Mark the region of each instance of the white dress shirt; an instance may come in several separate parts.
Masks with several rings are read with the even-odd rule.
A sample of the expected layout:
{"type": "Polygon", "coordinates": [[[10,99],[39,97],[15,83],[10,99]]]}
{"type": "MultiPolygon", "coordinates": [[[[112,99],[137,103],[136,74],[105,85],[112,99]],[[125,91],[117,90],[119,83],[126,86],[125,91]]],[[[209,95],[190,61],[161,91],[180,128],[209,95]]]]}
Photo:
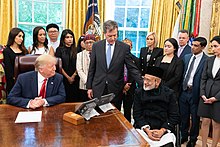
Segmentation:
{"type": "Polygon", "coordinates": [[[194,85],[193,84],[193,79],[196,71],[200,62],[203,55],[203,52],[202,52],[198,54],[197,55],[193,55],[191,58],[189,63],[188,66],[186,74],[188,73],[189,67],[194,57],[195,56],[196,57],[192,71],[190,75],[190,77],[187,85],[190,86],[194,85]]]}
{"type": "MultiPolygon", "coordinates": [[[[111,59],[112,59],[114,51],[115,45],[115,43],[111,45],[111,59]]],[[[108,43],[106,39],[106,53],[107,55],[107,51],[109,43],[108,43]]]]}
{"type": "Polygon", "coordinates": [[[180,57],[180,56],[187,44],[186,45],[181,47],[182,46],[179,46],[178,51],[178,52],[177,56],[180,57]]]}
{"type": "Polygon", "coordinates": [[[56,51],[56,50],[60,43],[60,41],[58,40],[55,42],[51,42],[49,39],[48,41],[48,45],[52,46],[54,50],[55,53],[56,51]]]}
{"type": "Polygon", "coordinates": [[[213,64],[212,73],[214,79],[216,75],[220,68],[220,58],[218,57],[216,57],[213,64]]]}
{"type": "MultiPolygon", "coordinates": [[[[40,91],[45,78],[38,72],[38,76],[37,74],[38,78],[38,96],[40,93],[40,91]]],[[[46,98],[43,98],[43,99],[45,102],[43,106],[49,106],[48,102],[47,102],[46,98]]],[[[30,103],[31,99],[28,103],[28,106],[27,104],[26,108],[30,108],[29,105],[30,107],[30,103]]],[[[47,85],[48,79],[47,79],[45,87],[46,86],[47,88],[47,85]]],[[[33,99],[35,99],[34,97],[33,99]]]]}

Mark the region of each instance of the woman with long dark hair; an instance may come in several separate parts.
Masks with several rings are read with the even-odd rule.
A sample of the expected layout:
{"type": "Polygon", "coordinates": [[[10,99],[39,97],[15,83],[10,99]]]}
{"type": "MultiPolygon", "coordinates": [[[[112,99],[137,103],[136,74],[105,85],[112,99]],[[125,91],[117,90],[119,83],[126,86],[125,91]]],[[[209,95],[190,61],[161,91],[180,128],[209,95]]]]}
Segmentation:
{"type": "Polygon", "coordinates": [[[25,35],[23,31],[19,28],[12,28],[10,32],[9,33],[8,39],[6,47],[3,51],[4,60],[3,60],[5,67],[6,85],[6,89],[8,94],[10,92],[13,86],[15,81],[14,80],[14,68],[15,60],[16,56],[23,55],[27,54],[27,50],[24,45],[25,35]]]}
{"type": "Polygon", "coordinates": [[[164,41],[164,55],[161,56],[157,58],[157,59],[155,62],[155,66],[162,68],[164,72],[162,78],[162,80],[163,84],[171,89],[173,89],[177,95],[178,97],[179,93],[179,85],[182,77],[183,71],[183,63],[182,59],[178,58],[176,54],[178,50],[178,43],[176,39],[172,38],[169,38],[164,41]]]}
{"type": "Polygon", "coordinates": [[[66,102],[75,102],[80,101],[79,82],[79,77],[77,76],[76,65],[77,50],[75,46],[76,45],[75,41],[75,37],[73,33],[70,29],[66,29],[62,31],[62,32],[60,40],[60,44],[56,51],[56,52],[55,56],[61,58],[62,60],[62,73],[64,77],[64,83],[66,94],[66,102]]]}
{"type": "Polygon", "coordinates": [[[45,54],[49,54],[53,56],[54,56],[54,50],[52,46],[48,46],[48,39],[46,37],[46,32],[44,28],[40,26],[38,26],[34,28],[33,33],[33,45],[29,47],[28,51],[29,51],[30,54],[39,54],[37,55],[45,54]]]}

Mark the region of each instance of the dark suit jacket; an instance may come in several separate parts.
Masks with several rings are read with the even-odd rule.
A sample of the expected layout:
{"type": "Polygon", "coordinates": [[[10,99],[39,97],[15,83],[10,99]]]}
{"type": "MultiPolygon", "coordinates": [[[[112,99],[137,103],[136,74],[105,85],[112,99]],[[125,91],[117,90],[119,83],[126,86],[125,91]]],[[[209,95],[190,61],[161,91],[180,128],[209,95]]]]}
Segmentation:
{"type": "Polygon", "coordinates": [[[158,129],[165,128],[170,130],[173,131],[176,124],[178,124],[180,119],[179,110],[177,99],[175,94],[174,91],[165,86],[160,86],[159,89],[155,89],[147,91],[145,91],[141,88],[137,89],[135,93],[133,109],[133,114],[135,122],[135,127],[140,128],[145,125],[149,125],[152,129],[158,129]]]}
{"type": "Polygon", "coordinates": [[[207,60],[205,64],[202,76],[201,85],[201,94],[200,94],[201,96],[204,95],[208,98],[212,97],[214,96],[219,102],[220,100],[220,68],[218,71],[215,77],[215,79],[212,74],[212,70],[215,58],[216,58],[216,56],[212,56],[212,57],[207,58],[207,60]]]}
{"type": "MultiPolygon", "coordinates": [[[[132,83],[130,87],[130,88],[127,93],[131,95],[133,95],[136,88],[136,84],[135,80],[132,76],[132,73],[128,71],[128,80],[127,78],[128,81],[124,84],[128,83],[132,83]]],[[[134,62],[137,67],[139,66],[139,58],[138,58],[132,54],[133,64],[134,62]]]]}
{"type": "Polygon", "coordinates": [[[92,49],[90,64],[88,75],[87,84],[87,89],[92,89],[93,91],[93,96],[96,97],[101,97],[104,91],[107,82],[109,92],[113,92],[116,96],[121,92],[122,92],[124,85],[124,66],[125,64],[128,70],[136,81],[138,82],[138,84],[142,85],[142,81],[140,73],[136,65],[133,63],[132,56],[130,52],[130,47],[126,44],[122,42],[117,40],[115,43],[115,47],[111,62],[108,70],[108,67],[107,69],[106,56],[106,40],[101,40],[101,41],[94,43],[92,49]]]}
{"type": "MultiPolygon", "coordinates": [[[[199,64],[196,70],[193,80],[192,95],[193,99],[193,103],[197,104],[199,103],[200,95],[200,86],[201,78],[204,66],[207,56],[207,54],[206,56],[204,52],[203,55],[199,64]]],[[[183,77],[185,77],[186,72],[189,65],[190,58],[191,58],[193,54],[189,54],[185,55],[183,59],[184,63],[184,72],[183,77]]]]}
{"type": "Polygon", "coordinates": [[[163,55],[163,49],[159,48],[158,47],[154,48],[149,61],[147,66],[147,55],[149,48],[147,47],[143,47],[142,49],[141,47],[140,55],[140,59],[139,57],[140,63],[140,70],[141,68],[142,75],[144,75],[144,71],[146,71],[147,67],[150,66],[154,66],[154,64],[156,60],[158,57],[163,55]]]}
{"type": "MultiPolygon", "coordinates": [[[[14,86],[9,94],[7,98],[7,103],[16,106],[26,108],[27,105],[30,100],[33,99],[38,96],[38,85],[37,72],[35,71],[30,71],[32,72],[27,72],[19,75],[15,85],[14,86]]],[[[46,91],[46,99],[48,103],[50,106],[64,102],[65,102],[65,91],[63,83],[63,76],[57,73],[52,77],[48,79],[46,91]]]]}
{"type": "Polygon", "coordinates": [[[187,44],[182,52],[179,57],[179,58],[183,58],[186,54],[191,54],[192,52],[191,51],[191,47],[187,44]]]}
{"type": "MultiPolygon", "coordinates": [[[[162,80],[165,86],[167,86],[172,89],[176,92],[180,92],[179,91],[180,86],[179,85],[181,81],[180,81],[182,77],[183,73],[183,63],[182,59],[180,59],[176,56],[174,56],[170,64],[169,65],[168,69],[164,73],[162,80]]],[[[160,56],[162,57],[158,57],[155,63],[155,66],[160,67],[161,61],[162,61],[164,56],[160,56]]]]}

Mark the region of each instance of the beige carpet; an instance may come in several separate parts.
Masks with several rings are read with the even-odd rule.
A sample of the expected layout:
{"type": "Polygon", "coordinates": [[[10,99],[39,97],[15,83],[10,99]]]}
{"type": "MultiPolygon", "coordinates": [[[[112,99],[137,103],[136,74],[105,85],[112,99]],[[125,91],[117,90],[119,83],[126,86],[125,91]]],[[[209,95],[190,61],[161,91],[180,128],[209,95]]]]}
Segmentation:
{"type": "MultiPolygon", "coordinates": [[[[202,147],[201,135],[200,137],[199,135],[198,140],[196,143],[196,146],[194,147],[202,147]]],[[[208,141],[208,147],[211,147],[212,140],[210,139],[208,139],[207,143],[208,141]]],[[[187,143],[183,144],[182,143],[181,147],[186,147],[186,145],[187,143]]],[[[220,147],[220,143],[218,143],[217,147],[220,147]]]]}

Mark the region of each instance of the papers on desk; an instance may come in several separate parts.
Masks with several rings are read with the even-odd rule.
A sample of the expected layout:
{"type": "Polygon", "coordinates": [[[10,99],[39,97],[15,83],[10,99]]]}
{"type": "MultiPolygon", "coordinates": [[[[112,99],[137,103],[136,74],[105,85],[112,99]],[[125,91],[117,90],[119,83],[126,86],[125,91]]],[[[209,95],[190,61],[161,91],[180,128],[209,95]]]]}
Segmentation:
{"type": "Polygon", "coordinates": [[[93,117],[96,116],[101,115],[94,109],[91,110],[87,112],[89,113],[82,113],[81,115],[87,120],[88,120],[93,117]]]}
{"type": "Polygon", "coordinates": [[[116,109],[115,108],[111,103],[106,103],[108,104],[100,105],[99,107],[104,113],[112,109],[116,109]]]}
{"type": "Polygon", "coordinates": [[[96,116],[100,115],[95,109],[96,106],[98,106],[104,113],[108,111],[108,110],[115,109],[115,107],[109,102],[115,97],[114,93],[109,93],[111,94],[104,95],[99,98],[95,98],[88,101],[86,101],[82,103],[77,106],[76,107],[75,111],[76,113],[81,115],[82,116],[87,120],[88,120],[93,117],[96,116]]]}
{"type": "Polygon", "coordinates": [[[43,111],[26,111],[24,112],[19,112],[15,121],[15,123],[20,123],[35,122],[41,122],[42,112],[43,111]]]}

